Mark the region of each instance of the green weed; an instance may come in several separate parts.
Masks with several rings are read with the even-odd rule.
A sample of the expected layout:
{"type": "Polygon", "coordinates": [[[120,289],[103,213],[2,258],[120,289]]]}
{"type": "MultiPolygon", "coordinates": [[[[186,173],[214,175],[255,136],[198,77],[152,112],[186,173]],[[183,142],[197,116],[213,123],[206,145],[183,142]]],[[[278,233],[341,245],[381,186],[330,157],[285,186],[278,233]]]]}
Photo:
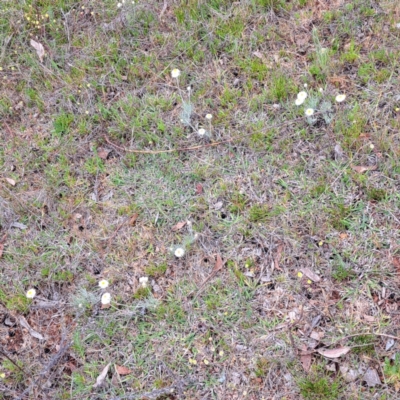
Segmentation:
{"type": "Polygon", "coordinates": [[[332,382],[328,377],[322,375],[315,374],[310,375],[310,376],[299,381],[299,386],[301,394],[305,400],[335,400],[339,399],[341,386],[340,382],[336,380],[332,382]]]}
{"type": "Polygon", "coordinates": [[[386,379],[388,383],[398,385],[400,381],[400,355],[396,353],[394,360],[388,359],[390,358],[385,358],[384,364],[383,367],[383,371],[386,379]]]}

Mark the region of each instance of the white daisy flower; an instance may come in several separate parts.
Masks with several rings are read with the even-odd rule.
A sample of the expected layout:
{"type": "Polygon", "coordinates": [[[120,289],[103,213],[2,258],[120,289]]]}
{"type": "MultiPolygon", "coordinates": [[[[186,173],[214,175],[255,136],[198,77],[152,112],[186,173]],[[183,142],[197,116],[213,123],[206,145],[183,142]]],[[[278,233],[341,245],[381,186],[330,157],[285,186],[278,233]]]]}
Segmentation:
{"type": "Polygon", "coordinates": [[[122,7],[122,3],[117,3],[117,7],[120,8],[122,7]]]}
{"type": "Polygon", "coordinates": [[[307,82],[306,84],[305,82],[304,87],[307,88],[308,86],[307,82]]]}
{"type": "Polygon", "coordinates": [[[179,69],[176,68],[171,71],[171,76],[174,78],[178,78],[180,76],[181,72],[179,69]]]}
{"type": "Polygon", "coordinates": [[[104,305],[110,304],[111,300],[111,294],[107,292],[103,294],[101,298],[101,303],[104,305]]]}
{"type": "Polygon", "coordinates": [[[314,114],[314,110],[315,109],[309,108],[305,110],[305,115],[309,117],[313,115],[314,114]]]}
{"type": "Polygon", "coordinates": [[[335,99],[336,101],[336,102],[340,103],[344,101],[346,99],[346,95],[344,94],[341,94],[337,95],[335,99]]]}
{"type": "Polygon", "coordinates": [[[201,137],[205,135],[206,131],[204,128],[200,128],[198,131],[198,135],[201,136],[201,137]]]}
{"type": "Polygon", "coordinates": [[[319,92],[322,93],[323,92],[323,88],[321,88],[323,87],[319,88],[319,92]]]}
{"type": "Polygon", "coordinates": [[[99,281],[99,287],[103,289],[107,288],[109,286],[109,282],[107,280],[103,279],[104,280],[99,281]]]}
{"type": "Polygon", "coordinates": [[[179,258],[183,257],[185,253],[185,252],[184,248],[180,247],[179,247],[175,249],[174,255],[179,258]]]}
{"type": "Polygon", "coordinates": [[[304,99],[297,98],[295,101],[295,105],[299,106],[303,104],[304,103],[304,99]]]}
{"type": "Polygon", "coordinates": [[[298,93],[297,98],[298,99],[300,99],[305,100],[308,96],[306,92],[304,91],[302,91],[298,93]]]}
{"type": "Polygon", "coordinates": [[[139,282],[141,285],[141,286],[145,288],[146,286],[147,288],[147,284],[149,279],[148,277],[141,277],[140,279],[139,277],[139,282]]]}
{"type": "Polygon", "coordinates": [[[213,116],[211,115],[213,114],[206,114],[205,118],[209,120],[211,120],[213,116]]]}
{"type": "Polygon", "coordinates": [[[36,290],[32,288],[33,289],[29,289],[26,293],[26,297],[30,299],[33,299],[36,295],[36,290]]]}

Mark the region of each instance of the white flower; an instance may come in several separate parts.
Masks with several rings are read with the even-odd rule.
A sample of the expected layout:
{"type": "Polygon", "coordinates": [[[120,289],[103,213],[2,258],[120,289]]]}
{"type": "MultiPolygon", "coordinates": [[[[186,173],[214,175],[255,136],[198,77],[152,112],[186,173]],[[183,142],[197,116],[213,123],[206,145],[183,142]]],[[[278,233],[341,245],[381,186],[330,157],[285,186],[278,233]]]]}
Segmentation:
{"type": "Polygon", "coordinates": [[[200,136],[204,136],[206,132],[207,131],[203,128],[200,128],[198,131],[198,135],[200,136]]]}
{"type": "Polygon", "coordinates": [[[147,288],[148,278],[149,277],[141,277],[140,279],[139,277],[139,282],[141,285],[141,286],[145,288],[146,286],[147,288]]]}
{"type": "Polygon", "coordinates": [[[314,109],[310,108],[309,108],[305,110],[305,115],[308,116],[312,116],[314,113],[314,109]]]}
{"type": "Polygon", "coordinates": [[[372,144],[369,145],[370,149],[374,149],[375,148],[374,144],[370,143],[372,144]]]}
{"type": "Polygon", "coordinates": [[[103,294],[101,298],[101,303],[104,305],[110,304],[111,300],[111,294],[107,292],[103,294]]]}
{"type": "Polygon", "coordinates": [[[295,105],[299,106],[303,104],[304,103],[304,99],[297,98],[295,101],[295,105]]]}
{"type": "Polygon", "coordinates": [[[307,88],[308,86],[307,82],[306,84],[305,82],[304,87],[307,88]]]}
{"type": "Polygon", "coordinates": [[[187,88],[188,93],[189,92],[191,91],[191,87],[189,85],[187,88]]]}
{"type": "Polygon", "coordinates": [[[321,88],[323,87],[319,88],[319,92],[322,93],[323,92],[323,88],[321,88]]]}
{"type": "Polygon", "coordinates": [[[122,7],[122,3],[117,3],[117,7],[120,8],[122,7]]]}
{"type": "Polygon", "coordinates": [[[342,102],[346,99],[346,95],[344,94],[341,94],[337,95],[335,99],[338,103],[342,102]]]}
{"type": "Polygon", "coordinates": [[[175,68],[175,70],[174,68],[171,72],[171,76],[174,78],[178,78],[179,77],[181,73],[180,70],[175,68]]]}
{"type": "Polygon", "coordinates": [[[305,100],[307,97],[308,96],[306,92],[304,91],[302,91],[298,93],[297,98],[298,99],[300,99],[305,100]]]}
{"type": "Polygon", "coordinates": [[[176,257],[180,258],[184,256],[185,252],[184,248],[180,247],[179,247],[177,248],[176,248],[174,253],[176,257]]]}
{"type": "Polygon", "coordinates": [[[107,288],[109,286],[109,282],[107,280],[103,279],[104,280],[99,281],[99,287],[103,289],[107,288]]]}
{"type": "Polygon", "coordinates": [[[213,116],[211,115],[213,114],[206,114],[205,118],[209,120],[211,120],[213,116]]]}
{"type": "Polygon", "coordinates": [[[396,26],[397,29],[400,29],[400,23],[397,23],[396,26]]]}
{"type": "Polygon", "coordinates": [[[30,299],[33,299],[36,295],[36,290],[34,289],[29,289],[26,293],[26,297],[30,299]]]}

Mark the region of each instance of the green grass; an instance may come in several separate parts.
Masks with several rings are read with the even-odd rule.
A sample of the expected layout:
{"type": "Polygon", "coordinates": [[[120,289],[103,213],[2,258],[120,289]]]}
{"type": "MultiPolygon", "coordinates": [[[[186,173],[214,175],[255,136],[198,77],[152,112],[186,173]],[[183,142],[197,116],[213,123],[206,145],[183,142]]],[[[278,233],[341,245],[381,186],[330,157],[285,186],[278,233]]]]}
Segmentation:
{"type": "Polygon", "coordinates": [[[161,1],[119,3],[107,0],[95,5],[64,0],[15,2],[7,0],[0,4],[0,237],[0,304],[5,319],[4,352],[24,369],[24,374],[0,353],[0,378],[4,398],[20,397],[32,382],[30,397],[44,389],[48,398],[82,399],[136,396],[176,384],[188,398],[269,398],[279,392],[292,399],[395,398],[398,387],[398,361],[379,333],[397,336],[395,315],[391,311],[396,298],[396,270],[399,156],[399,102],[396,98],[400,37],[395,18],[399,11],[397,2],[386,0],[377,5],[373,1],[325,2],[317,7],[314,1],[251,0],[239,3],[225,0],[170,2],[165,10],[161,1]],[[367,389],[359,375],[352,384],[345,384],[341,374],[328,371],[323,357],[313,352],[311,371],[304,371],[297,353],[304,343],[310,344],[309,329],[317,316],[322,316],[312,335],[321,334],[320,347],[339,342],[353,349],[338,361],[357,371],[360,365],[375,368],[386,377],[381,386],[367,389]],[[41,342],[18,325],[22,315],[34,330],[49,338],[41,342]],[[112,363],[103,387],[93,388],[96,379],[107,364],[112,363]],[[320,277],[319,283],[297,275],[301,268],[308,268],[320,277]],[[49,382],[34,383],[55,359],[49,382]],[[62,337],[72,341],[72,347],[58,360],[62,337]],[[43,44],[45,55],[41,61],[29,40],[43,44]],[[114,364],[128,367],[133,373],[117,376],[114,364]],[[300,90],[309,94],[303,105],[294,105],[300,90]],[[106,291],[111,295],[111,306],[102,306],[100,299],[106,291]],[[38,296],[32,300],[25,298],[28,289],[35,288],[38,296]],[[173,255],[177,246],[186,249],[182,258],[173,255]],[[104,278],[111,284],[103,290],[97,283],[104,278]],[[173,67],[182,71],[178,79],[171,77],[173,67]],[[347,95],[343,103],[334,101],[338,93],[347,95]],[[313,117],[305,118],[307,107],[315,110],[313,117]],[[140,277],[149,277],[147,287],[140,285],[140,277]]]}
{"type": "Polygon", "coordinates": [[[300,392],[304,399],[309,400],[317,399],[326,400],[335,400],[340,398],[340,391],[341,385],[339,381],[330,381],[329,377],[318,375],[310,376],[299,382],[300,392]]]}

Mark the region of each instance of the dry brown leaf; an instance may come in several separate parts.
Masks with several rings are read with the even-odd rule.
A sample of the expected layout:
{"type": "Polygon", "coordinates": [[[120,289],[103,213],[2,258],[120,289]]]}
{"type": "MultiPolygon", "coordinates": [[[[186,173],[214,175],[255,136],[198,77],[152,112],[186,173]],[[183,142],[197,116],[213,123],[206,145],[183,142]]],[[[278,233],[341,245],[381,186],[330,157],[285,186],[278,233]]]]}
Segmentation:
{"type": "Polygon", "coordinates": [[[253,54],[255,56],[260,59],[263,59],[264,57],[262,53],[258,51],[254,51],[253,54]]]}
{"type": "Polygon", "coordinates": [[[216,258],[216,262],[214,268],[213,267],[213,272],[217,272],[217,271],[221,270],[224,264],[224,263],[220,255],[221,254],[217,254],[216,258]]]}
{"type": "Polygon", "coordinates": [[[179,222],[174,226],[170,229],[174,232],[179,231],[181,229],[186,225],[187,221],[181,221],[179,222]]]}
{"type": "Polygon", "coordinates": [[[305,372],[308,372],[310,369],[312,360],[311,353],[307,351],[307,346],[303,345],[302,350],[300,354],[300,361],[302,365],[305,372]]]}
{"type": "Polygon", "coordinates": [[[109,368],[111,365],[111,363],[110,363],[106,365],[98,377],[97,376],[96,382],[93,386],[93,388],[96,388],[101,386],[104,382],[108,372],[109,368]]]}
{"type": "Polygon", "coordinates": [[[323,356],[329,358],[337,358],[344,355],[348,353],[351,349],[350,347],[345,346],[343,347],[339,347],[335,349],[318,349],[317,352],[323,356]]]}
{"type": "Polygon", "coordinates": [[[16,181],[15,180],[10,178],[6,178],[6,181],[13,186],[14,186],[16,185],[16,181]]]}
{"type": "Polygon", "coordinates": [[[127,375],[132,373],[133,371],[128,368],[125,366],[123,366],[115,365],[115,368],[118,374],[121,375],[127,375]]]}
{"type": "Polygon", "coordinates": [[[320,277],[308,268],[303,268],[299,270],[311,280],[314,282],[318,282],[320,281],[320,277]]]}
{"type": "Polygon", "coordinates": [[[106,149],[103,149],[99,150],[97,154],[98,154],[98,155],[101,159],[105,160],[109,157],[108,156],[111,152],[111,150],[106,149]]]}
{"type": "Polygon", "coordinates": [[[130,218],[129,223],[129,225],[133,226],[135,224],[138,217],[138,213],[136,213],[130,218]]]}
{"type": "Polygon", "coordinates": [[[42,44],[31,39],[30,42],[31,46],[34,47],[40,60],[42,63],[44,58],[45,52],[44,48],[42,44]]]}
{"type": "Polygon", "coordinates": [[[362,173],[368,171],[376,170],[377,168],[377,166],[376,165],[372,166],[359,166],[351,165],[351,168],[358,173],[362,173]]]}

